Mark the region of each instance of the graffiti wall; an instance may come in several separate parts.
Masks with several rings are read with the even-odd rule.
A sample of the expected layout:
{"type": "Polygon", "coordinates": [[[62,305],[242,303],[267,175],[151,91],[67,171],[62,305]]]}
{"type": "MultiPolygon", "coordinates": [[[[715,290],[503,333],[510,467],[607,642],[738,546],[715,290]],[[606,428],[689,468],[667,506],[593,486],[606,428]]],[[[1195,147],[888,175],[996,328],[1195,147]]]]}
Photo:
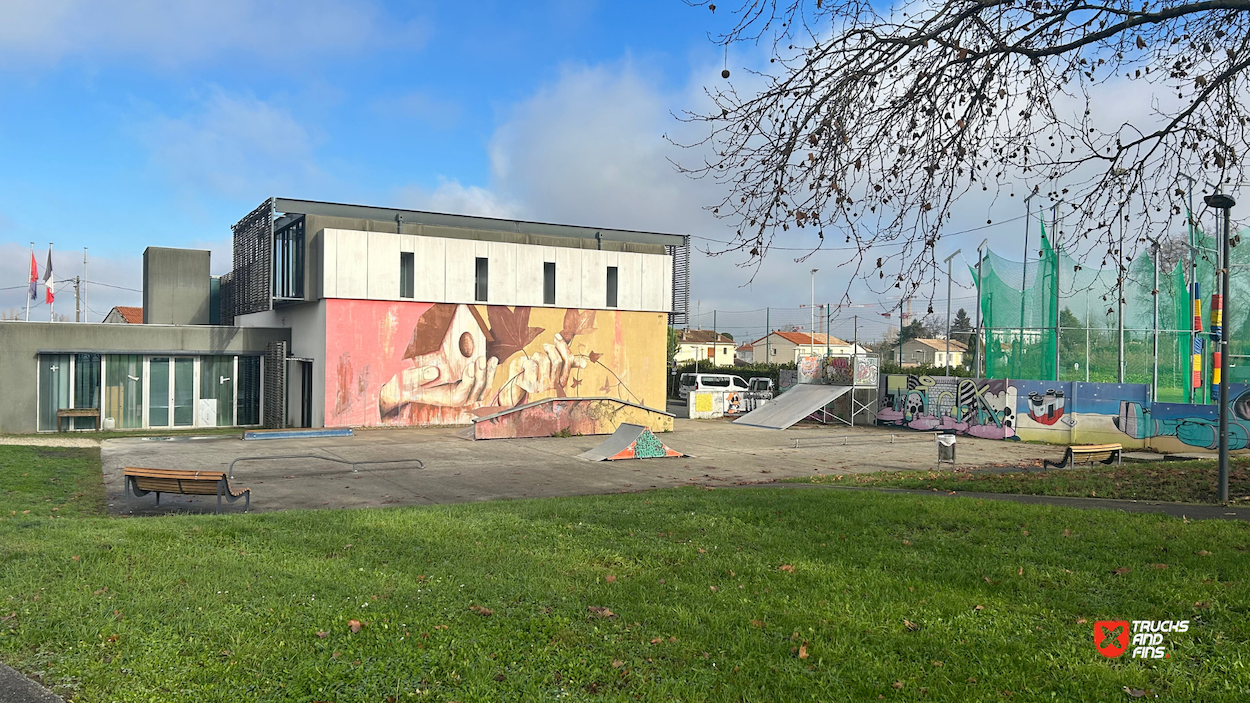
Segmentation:
{"type": "MultiPolygon", "coordinates": [[[[1146,448],[1163,452],[1183,452],[1197,449],[1212,450],[1218,448],[1218,408],[1214,405],[1197,405],[1150,402],[1149,386],[1141,384],[1114,384],[1020,380],[994,380],[912,375],[888,375],[883,380],[881,404],[877,416],[878,424],[930,431],[950,430],[958,434],[988,438],[1039,441],[1061,444],[1119,443],[1130,448],[1146,448]]],[[[1231,384],[1230,447],[1236,449],[1250,448],[1250,385],[1231,384]]]]}
{"type": "Polygon", "coordinates": [[[611,397],[654,408],[665,408],[666,316],[662,313],[327,299],[325,424],[329,426],[426,425],[458,425],[544,398],[611,397]]]}

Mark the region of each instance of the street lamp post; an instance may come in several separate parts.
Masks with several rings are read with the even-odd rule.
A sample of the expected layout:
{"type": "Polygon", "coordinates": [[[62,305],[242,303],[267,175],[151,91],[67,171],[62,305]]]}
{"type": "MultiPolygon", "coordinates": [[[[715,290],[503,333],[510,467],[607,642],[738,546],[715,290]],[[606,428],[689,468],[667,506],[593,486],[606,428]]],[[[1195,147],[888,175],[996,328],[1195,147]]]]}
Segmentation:
{"type": "Polygon", "coordinates": [[[951,307],[952,287],[951,264],[952,259],[961,253],[961,249],[958,249],[945,259],[948,277],[948,287],[946,325],[946,349],[945,353],[946,369],[946,374],[949,378],[951,372],[950,351],[951,321],[951,307]]]}
{"type": "Polygon", "coordinates": [[[814,293],[814,276],[819,270],[814,268],[810,270],[811,278],[811,298],[809,336],[809,354],[814,356],[815,342],[814,334],[815,330],[814,324],[815,316],[814,293]]]}
{"type": "Polygon", "coordinates": [[[1230,404],[1228,391],[1229,337],[1230,326],[1228,320],[1230,282],[1230,236],[1231,220],[1230,211],[1235,202],[1230,196],[1218,192],[1203,199],[1210,208],[1224,211],[1224,230],[1222,242],[1222,257],[1223,269],[1221,279],[1222,311],[1222,323],[1220,337],[1218,341],[1220,354],[1219,407],[1219,502],[1226,504],[1229,498],[1229,489],[1228,485],[1229,471],[1228,417],[1230,404]]]}

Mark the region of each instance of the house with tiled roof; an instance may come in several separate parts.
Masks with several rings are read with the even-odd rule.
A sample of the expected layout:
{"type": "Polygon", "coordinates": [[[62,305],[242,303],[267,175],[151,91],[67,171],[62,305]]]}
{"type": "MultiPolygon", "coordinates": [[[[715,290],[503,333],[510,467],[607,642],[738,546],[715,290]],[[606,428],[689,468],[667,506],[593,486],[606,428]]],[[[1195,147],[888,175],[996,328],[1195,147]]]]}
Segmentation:
{"type": "Polygon", "coordinates": [[[754,351],[753,356],[756,363],[766,362],[779,364],[797,362],[799,358],[806,356],[814,356],[864,354],[870,353],[869,348],[823,333],[810,334],[806,332],[788,331],[775,331],[766,336],[751,342],[754,351]]]}
{"type": "MultiPolygon", "coordinates": [[[[936,366],[947,366],[947,340],[931,338],[918,338],[909,340],[902,345],[900,364],[905,367],[921,366],[925,365],[936,366]]],[[[968,350],[967,345],[952,339],[949,343],[950,361],[950,366],[958,366],[964,363],[964,356],[968,350]]]]}
{"type": "Polygon", "coordinates": [[[710,330],[677,330],[677,334],[679,347],[674,359],[679,364],[692,362],[696,360],[717,365],[732,365],[734,360],[734,340],[727,335],[710,330]]]}
{"type": "Polygon", "coordinates": [[[143,324],[143,308],[138,306],[114,306],[102,321],[106,323],[143,324]]]}

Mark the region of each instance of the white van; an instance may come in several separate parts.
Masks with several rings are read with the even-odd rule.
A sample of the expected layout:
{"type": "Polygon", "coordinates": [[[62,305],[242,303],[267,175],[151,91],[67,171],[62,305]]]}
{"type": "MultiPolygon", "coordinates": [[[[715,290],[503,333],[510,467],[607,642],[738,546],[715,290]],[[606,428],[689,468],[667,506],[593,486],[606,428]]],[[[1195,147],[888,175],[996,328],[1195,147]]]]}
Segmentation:
{"type": "Polygon", "coordinates": [[[680,376],[678,393],[681,399],[686,400],[690,392],[702,390],[731,390],[744,391],[748,390],[747,383],[737,376],[726,374],[703,374],[685,373],[680,376]]]}

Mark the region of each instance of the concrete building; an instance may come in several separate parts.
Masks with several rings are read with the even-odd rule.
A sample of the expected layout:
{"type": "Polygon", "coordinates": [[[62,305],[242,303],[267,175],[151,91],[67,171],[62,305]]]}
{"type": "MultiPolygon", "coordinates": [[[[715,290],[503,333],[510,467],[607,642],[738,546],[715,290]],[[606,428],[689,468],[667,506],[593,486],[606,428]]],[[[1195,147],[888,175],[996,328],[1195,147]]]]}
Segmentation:
{"type": "Polygon", "coordinates": [[[105,323],[128,324],[143,324],[143,308],[140,306],[115,306],[109,312],[102,321],[105,323]]]}
{"type": "MultiPolygon", "coordinates": [[[[904,367],[927,365],[934,366],[947,366],[947,341],[943,339],[923,339],[919,338],[909,340],[902,345],[900,363],[904,367]]],[[[951,366],[959,366],[963,364],[965,355],[968,350],[966,345],[952,339],[949,343],[951,366]]]]}
{"type": "Polygon", "coordinates": [[[560,225],[272,198],[234,225],[233,271],[219,279],[209,276],[209,252],[149,247],[144,254],[142,324],[0,323],[0,371],[7,404],[0,411],[0,432],[56,431],[59,421],[83,430],[99,421],[121,428],[232,426],[294,427],[459,424],[524,408],[546,399],[606,399],[640,408],[664,409],[667,325],[684,323],[688,297],[688,240],[685,236],[560,225]]]}
{"type": "Polygon", "coordinates": [[[750,343],[754,349],[753,357],[762,363],[767,356],[767,362],[776,364],[797,363],[798,359],[805,356],[813,356],[865,354],[871,353],[868,348],[822,333],[811,335],[805,332],[777,331],[750,343]]]}
{"type": "Polygon", "coordinates": [[[718,365],[731,365],[734,360],[734,341],[726,335],[709,330],[677,330],[679,348],[673,359],[679,364],[692,362],[696,360],[718,365]]]}

